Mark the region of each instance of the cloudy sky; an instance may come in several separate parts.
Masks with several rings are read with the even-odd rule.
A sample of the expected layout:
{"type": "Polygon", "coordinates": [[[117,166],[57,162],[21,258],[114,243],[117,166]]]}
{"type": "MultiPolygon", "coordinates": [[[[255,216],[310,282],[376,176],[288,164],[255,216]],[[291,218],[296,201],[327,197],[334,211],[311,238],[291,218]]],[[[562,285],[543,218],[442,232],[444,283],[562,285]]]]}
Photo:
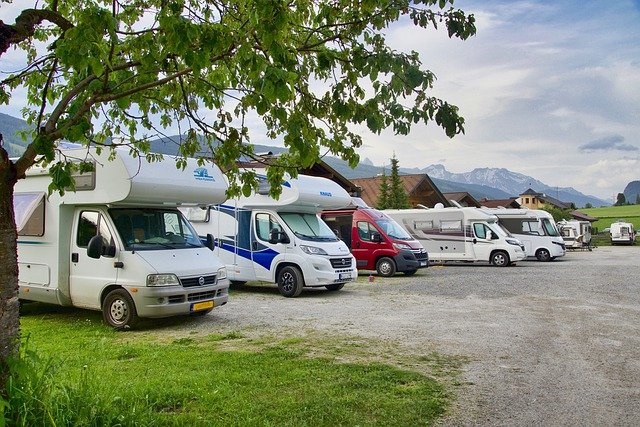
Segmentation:
{"type": "Polygon", "coordinates": [[[368,137],[366,155],[376,164],[383,162],[394,151],[402,166],[422,166],[439,162],[453,172],[465,172],[480,167],[499,167],[530,175],[552,186],[571,186],[582,192],[610,200],[632,180],[640,180],[640,1],[621,0],[611,1],[524,1],[456,0],[455,6],[477,17],[477,35],[466,41],[448,39],[444,32],[426,32],[419,38],[410,27],[397,27],[390,33],[397,48],[419,50],[425,66],[437,75],[435,94],[458,106],[466,122],[466,134],[450,140],[435,127],[416,128],[410,136],[399,138],[389,134],[368,137]]]}
{"type": "MultiPolygon", "coordinates": [[[[449,140],[437,126],[419,126],[408,136],[399,137],[389,133],[374,135],[362,131],[366,143],[360,154],[378,165],[387,164],[394,152],[402,167],[423,167],[440,162],[451,172],[464,172],[481,167],[505,168],[532,176],[552,186],[571,186],[582,192],[610,200],[631,180],[640,180],[640,0],[574,0],[538,1],[456,0],[454,6],[474,15],[477,20],[477,36],[465,41],[447,38],[446,30],[417,32],[413,26],[396,25],[387,32],[394,49],[420,52],[424,66],[438,76],[433,94],[458,106],[466,121],[466,133],[449,140]]],[[[12,5],[2,5],[3,19],[12,23],[19,0],[12,5]]],[[[17,96],[12,106],[0,106],[0,112],[20,117],[17,96]]],[[[0,59],[0,71],[7,71],[14,58],[9,53],[0,59]]],[[[254,134],[253,143],[266,143],[254,134]]]]}

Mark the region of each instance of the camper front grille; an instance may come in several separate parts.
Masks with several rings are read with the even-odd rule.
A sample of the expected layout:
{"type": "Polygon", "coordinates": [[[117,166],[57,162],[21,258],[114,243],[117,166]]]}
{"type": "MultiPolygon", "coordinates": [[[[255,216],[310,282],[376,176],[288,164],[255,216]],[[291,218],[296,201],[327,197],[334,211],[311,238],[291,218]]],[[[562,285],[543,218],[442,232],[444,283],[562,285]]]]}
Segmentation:
{"type": "Polygon", "coordinates": [[[333,268],[350,268],[352,264],[352,258],[348,258],[344,257],[346,258],[340,258],[330,259],[331,264],[333,268]]]}
{"type": "Polygon", "coordinates": [[[204,300],[209,300],[213,299],[216,295],[217,291],[207,291],[209,292],[204,292],[192,293],[187,296],[189,302],[199,301],[204,300]]]}
{"type": "Polygon", "coordinates": [[[211,285],[216,283],[216,275],[208,275],[204,276],[184,277],[179,279],[183,287],[187,288],[188,287],[193,287],[200,286],[211,285]]]}
{"type": "Polygon", "coordinates": [[[420,261],[421,260],[427,260],[428,258],[428,254],[425,250],[425,252],[419,251],[412,251],[414,254],[416,259],[420,261]]]}

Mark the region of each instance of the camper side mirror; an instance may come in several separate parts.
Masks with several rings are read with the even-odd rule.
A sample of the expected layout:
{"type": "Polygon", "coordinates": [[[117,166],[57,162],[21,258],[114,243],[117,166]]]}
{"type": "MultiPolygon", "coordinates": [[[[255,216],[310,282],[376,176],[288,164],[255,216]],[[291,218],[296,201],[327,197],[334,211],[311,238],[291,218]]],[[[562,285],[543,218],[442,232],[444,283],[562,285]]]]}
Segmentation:
{"type": "Polygon", "coordinates": [[[270,234],[269,243],[273,244],[278,243],[289,243],[290,241],[288,237],[285,232],[274,228],[270,232],[270,234]]]}
{"type": "Polygon", "coordinates": [[[209,233],[209,234],[206,235],[206,241],[205,243],[206,247],[213,251],[215,247],[215,243],[213,235],[209,233]]]}
{"type": "Polygon", "coordinates": [[[103,239],[101,235],[97,235],[92,237],[88,243],[87,248],[87,256],[91,258],[98,259],[103,255],[103,239]]]}
{"type": "Polygon", "coordinates": [[[379,243],[383,242],[383,239],[380,233],[375,231],[372,231],[370,237],[372,242],[379,243]]]}

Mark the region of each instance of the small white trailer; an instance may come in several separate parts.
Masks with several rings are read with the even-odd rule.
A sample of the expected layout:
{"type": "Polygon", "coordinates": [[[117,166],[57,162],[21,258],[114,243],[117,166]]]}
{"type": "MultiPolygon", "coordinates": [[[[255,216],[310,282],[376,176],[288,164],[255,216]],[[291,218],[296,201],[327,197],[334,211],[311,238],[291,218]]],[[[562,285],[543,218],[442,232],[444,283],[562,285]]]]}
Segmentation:
{"type": "Polygon", "coordinates": [[[496,215],[499,219],[500,224],[509,231],[512,235],[520,240],[525,248],[526,257],[534,257],[538,260],[543,262],[550,261],[565,255],[565,243],[558,230],[552,215],[544,210],[524,209],[484,208],[481,209],[490,214],[496,215]]]}
{"type": "Polygon", "coordinates": [[[430,261],[442,261],[489,262],[496,266],[507,266],[525,258],[524,247],[521,242],[500,225],[496,216],[485,212],[479,208],[467,207],[437,207],[430,209],[414,209],[388,210],[382,211],[398,222],[416,239],[424,246],[428,253],[430,261]]]}
{"type": "Polygon", "coordinates": [[[48,186],[51,181],[48,169],[37,167],[29,168],[26,178],[16,183],[14,199],[18,240],[19,290],[20,299],[102,311],[105,322],[118,330],[133,326],[140,317],[156,318],[178,315],[202,315],[227,302],[229,283],[224,265],[204,244],[176,206],[224,201],[227,187],[223,174],[215,165],[198,166],[194,160],[189,160],[184,171],[176,168],[175,160],[167,157],[162,161],[152,163],[131,156],[127,150],[117,149],[113,160],[108,159],[110,150],[106,149],[99,155],[93,147],[61,150],[66,159],[89,159],[94,162],[94,171],[76,176],[76,191],[68,191],[61,197],[57,192],[47,197],[48,186]]]}
{"type": "Polygon", "coordinates": [[[592,237],[591,232],[592,227],[590,221],[568,220],[562,220],[557,223],[558,229],[565,243],[566,248],[574,250],[577,249],[584,249],[591,250],[591,241],[592,237]]]}
{"type": "Polygon", "coordinates": [[[191,208],[185,211],[187,216],[201,236],[212,234],[215,238],[215,252],[226,264],[229,277],[232,283],[243,283],[249,281],[258,281],[277,283],[279,292],[286,297],[297,297],[305,287],[324,287],[331,291],[338,291],[348,282],[356,280],[358,275],[355,259],[344,242],[340,240],[318,215],[319,211],[347,207],[351,202],[351,197],[341,186],[326,178],[299,175],[294,179],[286,177],[282,185],[282,192],[277,201],[269,196],[269,187],[265,179],[256,194],[229,200],[224,204],[210,206],[205,210],[191,208]]]}
{"type": "Polygon", "coordinates": [[[619,220],[611,224],[610,229],[610,239],[612,245],[618,244],[622,244],[633,245],[635,242],[636,233],[633,224],[623,220],[619,220]]]}

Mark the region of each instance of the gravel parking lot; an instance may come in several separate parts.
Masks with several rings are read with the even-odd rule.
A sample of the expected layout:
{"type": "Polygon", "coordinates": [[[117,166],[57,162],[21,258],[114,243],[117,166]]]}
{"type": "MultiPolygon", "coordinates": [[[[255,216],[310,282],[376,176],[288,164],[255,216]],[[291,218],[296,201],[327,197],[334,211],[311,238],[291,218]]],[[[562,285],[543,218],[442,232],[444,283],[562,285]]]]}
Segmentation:
{"type": "Polygon", "coordinates": [[[457,400],[444,423],[448,425],[640,425],[640,247],[598,247],[591,252],[572,252],[554,262],[544,263],[529,261],[507,268],[470,265],[451,265],[433,266],[411,277],[378,278],[371,284],[362,279],[338,292],[307,290],[297,299],[282,298],[274,287],[262,288],[254,292],[234,292],[229,304],[213,312],[199,326],[218,331],[252,328],[274,331],[299,327],[392,341],[407,349],[426,349],[467,358],[461,380],[468,384],[457,390],[457,400]]]}

